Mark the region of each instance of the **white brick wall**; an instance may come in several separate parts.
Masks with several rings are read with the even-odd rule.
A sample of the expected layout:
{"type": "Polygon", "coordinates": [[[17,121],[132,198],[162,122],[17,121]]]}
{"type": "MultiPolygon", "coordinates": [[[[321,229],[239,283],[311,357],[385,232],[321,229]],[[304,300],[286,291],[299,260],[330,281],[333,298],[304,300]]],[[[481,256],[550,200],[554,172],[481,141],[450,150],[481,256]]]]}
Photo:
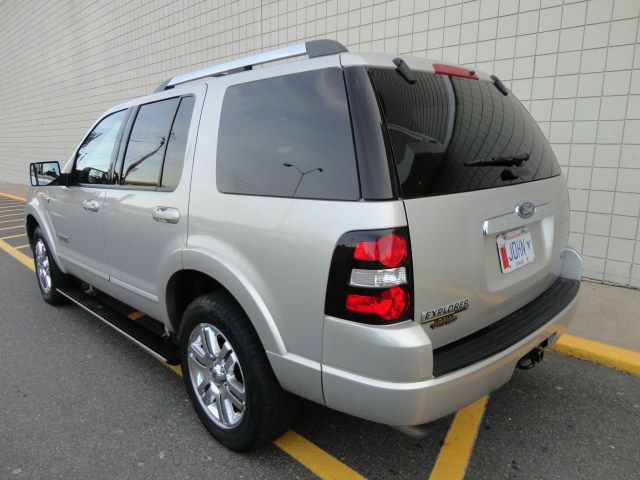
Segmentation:
{"type": "Polygon", "coordinates": [[[572,209],[570,242],[584,255],[585,277],[640,288],[640,65],[639,30],[640,0],[438,0],[242,1],[230,2],[143,0],[42,2],[35,0],[7,0],[0,4],[0,74],[5,92],[0,113],[0,181],[25,182],[28,161],[65,160],[95,117],[114,103],[150,92],[168,76],[247,54],[312,38],[335,38],[353,51],[382,51],[441,59],[495,73],[511,88],[531,112],[551,142],[568,179],[572,209]]]}

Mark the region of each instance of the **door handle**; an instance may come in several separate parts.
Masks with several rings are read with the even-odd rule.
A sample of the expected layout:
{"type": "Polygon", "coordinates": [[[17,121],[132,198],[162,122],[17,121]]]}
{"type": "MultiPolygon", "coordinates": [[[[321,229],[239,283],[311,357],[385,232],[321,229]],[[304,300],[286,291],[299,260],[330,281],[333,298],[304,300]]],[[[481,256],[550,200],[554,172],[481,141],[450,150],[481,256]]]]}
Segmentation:
{"type": "Polygon", "coordinates": [[[175,208],[166,207],[162,207],[158,206],[153,209],[152,214],[153,218],[157,221],[163,223],[167,223],[174,224],[178,223],[180,216],[179,210],[175,208]]]}
{"type": "Polygon", "coordinates": [[[99,210],[99,205],[98,201],[94,200],[84,200],[82,203],[82,207],[87,211],[94,212],[98,212],[99,210]]]}

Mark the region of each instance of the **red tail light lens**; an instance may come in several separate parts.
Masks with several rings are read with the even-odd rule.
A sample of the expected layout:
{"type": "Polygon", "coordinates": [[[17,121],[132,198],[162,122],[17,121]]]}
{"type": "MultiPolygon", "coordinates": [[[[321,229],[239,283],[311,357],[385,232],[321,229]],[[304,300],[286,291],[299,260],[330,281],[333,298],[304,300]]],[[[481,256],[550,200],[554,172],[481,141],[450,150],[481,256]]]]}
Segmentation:
{"type": "Polygon", "coordinates": [[[355,247],[354,258],[358,260],[370,260],[379,261],[383,264],[389,267],[397,267],[407,258],[408,253],[406,240],[398,235],[392,233],[382,237],[376,241],[358,242],[355,247]]]}
{"type": "Polygon", "coordinates": [[[386,325],[413,319],[413,272],[409,231],[407,226],[373,230],[360,230],[347,232],[338,239],[332,258],[327,285],[325,304],[325,314],[336,318],[369,324],[386,325]]]}
{"type": "Polygon", "coordinates": [[[402,287],[394,287],[384,291],[378,296],[363,295],[351,294],[347,295],[346,304],[346,308],[351,311],[368,314],[376,314],[388,321],[398,319],[404,314],[409,303],[409,295],[402,287]]]}

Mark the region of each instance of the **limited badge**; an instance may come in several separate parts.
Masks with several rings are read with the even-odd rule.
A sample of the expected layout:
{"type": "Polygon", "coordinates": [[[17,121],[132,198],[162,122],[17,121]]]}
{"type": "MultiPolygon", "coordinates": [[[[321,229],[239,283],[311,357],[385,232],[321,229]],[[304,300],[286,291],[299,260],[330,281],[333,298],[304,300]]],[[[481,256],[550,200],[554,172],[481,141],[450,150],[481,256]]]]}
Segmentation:
{"type": "Polygon", "coordinates": [[[469,298],[465,298],[436,308],[421,312],[421,323],[430,323],[430,328],[434,329],[454,322],[458,318],[457,314],[469,308],[469,298]]]}

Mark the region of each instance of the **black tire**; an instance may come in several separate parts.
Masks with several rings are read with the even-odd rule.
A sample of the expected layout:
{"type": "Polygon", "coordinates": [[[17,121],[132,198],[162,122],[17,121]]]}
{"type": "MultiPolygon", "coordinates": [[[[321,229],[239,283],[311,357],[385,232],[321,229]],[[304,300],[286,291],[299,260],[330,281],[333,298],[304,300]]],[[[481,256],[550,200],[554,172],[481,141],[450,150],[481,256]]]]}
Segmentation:
{"type": "Polygon", "coordinates": [[[240,306],[224,292],[215,292],[198,297],[188,306],[183,315],[179,334],[180,342],[180,352],[183,377],[188,394],[200,419],[215,439],[231,450],[244,451],[263,445],[277,438],[287,430],[297,410],[297,399],[292,395],[281,388],[273,372],[261,343],[250,321],[240,306]],[[191,381],[188,351],[191,334],[196,327],[203,323],[211,324],[223,334],[231,345],[241,365],[243,381],[246,392],[245,407],[244,414],[236,427],[225,429],[217,425],[207,414],[191,381]]]}
{"type": "Polygon", "coordinates": [[[41,228],[37,226],[31,239],[31,248],[34,259],[34,266],[36,270],[36,280],[44,300],[51,305],[61,305],[67,303],[68,299],[59,293],[56,289],[69,285],[71,278],[62,272],[51,254],[50,248],[46,239],[42,233],[41,228]],[[51,288],[47,293],[38,277],[38,269],[35,250],[39,240],[44,243],[46,250],[46,254],[49,264],[49,269],[51,280],[51,288]]]}

